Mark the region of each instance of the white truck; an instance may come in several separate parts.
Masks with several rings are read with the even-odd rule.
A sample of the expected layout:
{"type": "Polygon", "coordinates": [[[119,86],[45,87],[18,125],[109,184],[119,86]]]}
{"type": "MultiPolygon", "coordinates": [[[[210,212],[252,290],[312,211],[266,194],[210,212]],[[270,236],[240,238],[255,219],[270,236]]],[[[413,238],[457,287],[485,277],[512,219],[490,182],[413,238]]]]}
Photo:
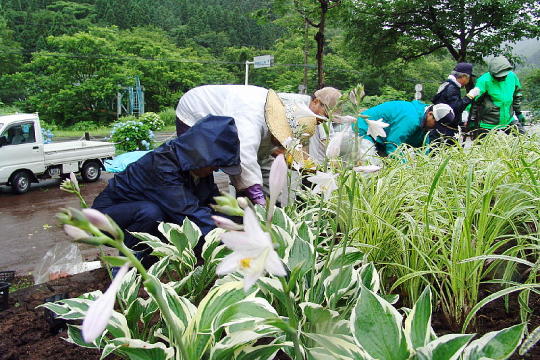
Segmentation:
{"type": "Polygon", "coordinates": [[[29,190],[31,183],[37,183],[40,179],[60,178],[65,177],[72,172],[78,174],[86,182],[93,182],[98,180],[104,167],[103,162],[107,159],[113,158],[115,151],[114,143],[86,140],[59,142],[44,144],[38,113],[33,114],[19,114],[0,116],[0,185],[9,185],[16,194],[23,194],[29,190]]]}

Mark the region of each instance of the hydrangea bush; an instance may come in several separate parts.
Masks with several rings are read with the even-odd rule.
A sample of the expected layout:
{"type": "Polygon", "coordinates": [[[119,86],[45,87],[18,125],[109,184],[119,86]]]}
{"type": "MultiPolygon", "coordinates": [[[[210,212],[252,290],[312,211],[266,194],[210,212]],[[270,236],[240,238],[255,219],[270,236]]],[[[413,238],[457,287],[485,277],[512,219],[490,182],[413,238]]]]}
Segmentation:
{"type": "Polygon", "coordinates": [[[149,150],[154,148],[155,142],[154,138],[155,136],[152,130],[148,125],[141,121],[133,120],[127,120],[125,121],[120,121],[114,124],[110,134],[110,140],[116,143],[116,148],[117,150],[126,152],[140,150],[149,150]]]}
{"type": "Polygon", "coordinates": [[[159,115],[153,112],[146,112],[139,117],[139,120],[149,127],[151,131],[157,131],[161,130],[165,126],[164,122],[160,117],[159,115]]]}
{"type": "Polygon", "coordinates": [[[43,129],[42,127],[41,131],[44,145],[52,142],[52,137],[53,139],[54,135],[50,129],[43,129]]]}

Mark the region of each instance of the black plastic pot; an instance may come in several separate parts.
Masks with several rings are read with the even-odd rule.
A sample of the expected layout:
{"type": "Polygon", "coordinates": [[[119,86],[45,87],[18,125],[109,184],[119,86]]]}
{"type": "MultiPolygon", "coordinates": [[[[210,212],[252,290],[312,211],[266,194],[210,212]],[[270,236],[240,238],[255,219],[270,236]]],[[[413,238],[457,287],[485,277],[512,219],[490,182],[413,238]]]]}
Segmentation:
{"type": "MultiPolygon", "coordinates": [[[[45,312],[44,314],[46,320],[49,325],[49,330],[52,335],[56,334],[61,332],[67,328],[68,321],[63,319],[59,319],[57,314],[51,310],[44,308],[45,312]]],[[[49,297],[44,300],[44,303],[51,302],[57,302],[68,297],[67,294],[61,293],[63,294],[57,294],[53,296],[49,297]]]]}
{"type": "Polygon", "coordinates": [[[4,310],[8,308],[9,296],[9,288],[11,284],[12,283],[6,282],[0,282],[0,310],[4,310]]]}

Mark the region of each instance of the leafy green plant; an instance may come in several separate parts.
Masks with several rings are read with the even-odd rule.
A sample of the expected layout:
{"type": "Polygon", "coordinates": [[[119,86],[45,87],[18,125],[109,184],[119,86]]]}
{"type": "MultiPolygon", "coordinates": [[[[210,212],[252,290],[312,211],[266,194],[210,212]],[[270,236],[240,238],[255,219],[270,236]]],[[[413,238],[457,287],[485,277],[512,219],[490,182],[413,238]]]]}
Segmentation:
{"type": "Polygon", "coordinates": [[[126,152],[138,150],[151,150],[154,146],[154,133],[148,126],[141,121],[133,120],[123,120],[125,121],[120,121],[114,124],[112,129],[110,132],[110,137],[111,141],[115,142],[117,150],[126,152]]]}
{"type": "Polygon", "coordinates": [[[175,126],[176,122],[176,112],[174,108],[169,108],[159,112],[159,116],[163,122],[165,127],[166,126],[175,126]]]}

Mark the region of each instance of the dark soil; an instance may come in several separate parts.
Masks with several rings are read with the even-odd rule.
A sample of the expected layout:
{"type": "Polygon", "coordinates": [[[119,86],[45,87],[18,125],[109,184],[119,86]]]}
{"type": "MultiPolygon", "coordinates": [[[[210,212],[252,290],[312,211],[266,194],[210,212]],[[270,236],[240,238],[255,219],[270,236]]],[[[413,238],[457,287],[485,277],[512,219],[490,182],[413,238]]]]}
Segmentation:
{"type": "MultiPolygon", "coordinates": [[[[52,281],[47,283],[28,287],[11,293],[9,300],[9,306],[6,310],[0,311],[0,360],[14,360],[18,359],[31,360],[56,359],[71,360],[96,360],[100,358],[100,351],[79,347],[69,343],[63,339],[67,337],[65,331],[59,332],[48,323],[45,316],[45,308],[35,308],[44,302],[46,298],[65,293],[68,297],[76,297],[84,293],[95,290],[105,291],[110,282],[107,272],[104,268],[52,281]]],[[[479,328],[478,335],[497,330],[519,323],[519,307],[515,299],[510,299],[509,312],[505,310],[504,301],[500,300],[488,304],[480,313],[478,319],[479,328]]],[[[539,297],[533,297],[530,305],[534,312],[529,323],[530,332],[540,325],[540,301],[539,297]]],[[[436,333],[441,335],[452,332],[444,326],[444,321],[440,314],[434,313],[433,324],[436,333]]],[[[512,359],[540,359],[540,348],[537,344],[529,353],[522,357],[515,355],[512,359]]],[[[14,284],[28,279],[15,278],[14,284]]],[[[110,355],[108,359],[119,359],[110,355]]]]}

